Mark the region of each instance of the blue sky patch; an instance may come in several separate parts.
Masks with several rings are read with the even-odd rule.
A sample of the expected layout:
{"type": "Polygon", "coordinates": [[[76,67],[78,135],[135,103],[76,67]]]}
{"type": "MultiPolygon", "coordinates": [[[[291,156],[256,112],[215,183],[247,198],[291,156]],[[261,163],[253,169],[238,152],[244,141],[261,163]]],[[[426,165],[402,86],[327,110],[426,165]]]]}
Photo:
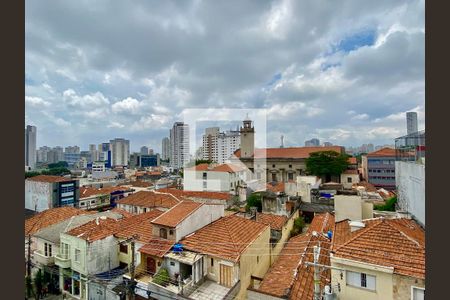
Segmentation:
{"type": "Polygon", "coordinates": [[[339,41],[339,42],[335,47],[333,52],[343,51],[346,52],[350,52],[364,46],[370,46],[375,43],[376,35],[376,30],[372,29],[364,30],[348,36],[339,41]]]}

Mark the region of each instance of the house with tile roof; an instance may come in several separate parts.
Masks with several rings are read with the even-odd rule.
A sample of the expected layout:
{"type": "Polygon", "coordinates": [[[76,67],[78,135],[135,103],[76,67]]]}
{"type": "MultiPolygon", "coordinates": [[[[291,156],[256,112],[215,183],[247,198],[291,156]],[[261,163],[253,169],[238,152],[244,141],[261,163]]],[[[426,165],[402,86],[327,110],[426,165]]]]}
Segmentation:
{"type": "Polygon", "coordinates": [[[214,295],[218,299],[235,297],[238,299],[245,298],[246,288],[249,284],[252,276],[263,276],[270,265],[270,226],[234,215],[221,218],[189,235],[180,241],[185,250],[196,254],[201,267],[194,276],[194,282],[198,282],[197,286],[188,287],[185,293],[192,299],[203,299],[204,295],[214,295]]]}
{"type": "Polygon", "coordinates": [[[337,294],[338,299],[387,299],[424,299],[425,287],[425,232],[414,220],[403,218],[388,219],[384,218],[375,218],[357,222],[345,220],[335,223],[330,260],[331,266],[344,269],[346,271],[331,270],[333,285],[340,284],[340,290],[337,294]]]}
{"type": "Polygon", "coordinates": [[[382,148],[382,149],[372,152],[362,156],[363,178],[368,182],[372,184],[377,188],[383,188],[387,190],[395,190],[395,172],[396,150],[391,148],[382,148]]]}
{"type": "MultiPolygon", "coordinates": [[[[329,213],[323,213],[315,216],[306,233],[295,236],[289,239],[285,246],[282,250],[279,257],[263,277],[253,277],[251,284],[248,288],[247,299],[257,300],[262,299],[285,299],[312,300],[314,292],[314,281],[313,272],[306,262],[313,262],[313,248],[320,245],[319,263],[325,265],[329,265],[329,257],[328,253],[331,246],[330,240],[326,235],[328,231],[334,227],[334,216],[329,213]]],[[[325,270],[321,275],[320,285],[323,291],[326,284],[329,284],[331,278],[329,270],[325,270]]]]}
{"type": "Polygon", "coordinates": [[[158,209],[162,211],[166,211],[174,206],[180,202],[185,199],[183,197],[179,197],[168,193],[157,191],[151,190],[153,191],[139,191],[121,199],[116,202],[119,209],[122,209],[134,214],[144,213],[153,209],[158,209]]]}
{"type": "Polygon", "coordinates": [[[185,169],[184,174],[183,189],[189,191],[201,191],[224,192],[228,192],[236,195],[239,193],[239,189],[243,187],[244,180],[246,180],[248,176],[248,171],[238,165],[227,163],[228,164],[213,165],[201,164],[185,169]]]}
{"type": "Polygon", "coordinates": [[[65,206],[69,206],[76,207],[79,199],[79,182],[78,180],[60,176],[40,175],[25,179],[25,208],[38,212],[41,212],[48,209],[65,206]]]}
{"type": "Polygon", "coordinates": [[[112,207],[116,206],[116,201],[133,193],[133,192],[130,188],[122,186],[112,186],[108,187],[97,188],[91,187],[80,187],[80,196],[78,204],[79,208],[88,210],[93,209],[100,209],[105,208],[112,207]]]}
{"type": "Polygon", "coordinates": [[[222,204],[227,208],[233,204],[233,195],[227,192],[221,192],[199,191],[191,191],[172,188],[166,188],[162,189],[159,189],[158,192],[167,193],[171,194],[179,198],[187,199],[195,202],[211,204],[222,204]]]}

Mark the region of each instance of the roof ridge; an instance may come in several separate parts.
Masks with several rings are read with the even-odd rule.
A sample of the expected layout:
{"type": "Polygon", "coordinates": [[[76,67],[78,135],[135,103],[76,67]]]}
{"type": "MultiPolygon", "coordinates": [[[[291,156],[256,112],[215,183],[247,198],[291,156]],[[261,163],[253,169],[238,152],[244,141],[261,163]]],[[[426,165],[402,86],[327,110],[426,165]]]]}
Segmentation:
{"type": "Polygon", "coordinates": [[[425,249],[425,247],[423,246],[417,241],[405,233],[400,229],[395,226],[389,222],[387,222],[388,225],[393,228],[399,232],[405,237],[419,247],[423,249],[425,249]]]}
{"type": "MultiPolygon", "coordinates": [[[[234,249],[237,255],[237,256],[239,260],[240,254],[240,253],[237,248],[237,244],[233,238],[231,234],[230,229],[228,225],[228,221],[226,221],[231,218],[229,218],[227,219],[225,219],[224,225],[225,225],[227,232],[227,233],[229,236],[232,243],[234,249]]],[[[235,215],[230,215],[233,216],[235,215]]],[[[238,218],[240,218],[239,216],[238,218]]]]}
{"type": "Polygon", "coordinates": [[[343,243],[335,249],[334,250],[335,253],[337,251],[348,244],[358,238],[365,233],[369,231],[383,223],[384,219],[380,219],[379,221],[375,221],[377,222],[373,225],[369,227],[365,227],[365,228],[358,230],[361,232],[359,232],[349,239],[343,243]]]}

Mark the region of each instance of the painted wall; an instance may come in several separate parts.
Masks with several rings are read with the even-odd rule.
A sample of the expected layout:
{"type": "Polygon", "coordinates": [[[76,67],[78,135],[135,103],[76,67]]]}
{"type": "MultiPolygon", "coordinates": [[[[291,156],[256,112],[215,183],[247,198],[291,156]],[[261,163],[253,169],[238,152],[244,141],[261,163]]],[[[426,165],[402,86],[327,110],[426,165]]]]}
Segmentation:
{"type": "Polygon", "coordinates": [[[393,274],[393,294],[394,300],[408,300],[412,299],[412,294],[411,296],[412,289],[410,288],[414,287],[425,288],[425,280],[412,277],[399,275],[397,274],[393,274]]]}
{"type": "Polygon", "coordinates": [[[48,209],[53,207],[52,201],[53,197],[53,185],[52,183],[32,181],[30,180],[25,180],[25,208],[35,211],[35,207],[37,212],[41,212],[48,209]]]}
{"type": "Polygon", "coordinates": [[[331,260],[331,266],[355,272],[365,273],[376,277],[375,282],[376,291],[373,291],[362,288],[354,287],[346,284],[346,271],[342,272],[343,276],[342,281],[340,276],[341,271],[333,269],[331,271],[332,285],[335,286],[340,282],[341,292],[336,292],[338,300],[362,300],[360,299],[369,300],[393,300],[393,268],[389,268],[361,263],[354,261],[342,260],[332,257],[331,260]]]}
{"type": "Polygon", "coordinates": [[[346,189],[351,189],[353,184],[355,183],[359,183],[360,182],[359,178],[359,174],[341,174],[341,182],[345,190],[346,189]],[[348,178],[351,178],[351,182],[348,182],[348,178]]]}
{"type": "Polygon", "coordinates": [[[294,223],[294,219],[298,218],[299,214],[299,210],[296,210],[291,216],[283,227],[282,232],[282,236],[274,248],[271,249],[271,259],[270,263],[271,265],[275,262],[278,257],[279,254],[285,245],[285,244],[289,238],[290,234],[291,229],[292,230],[294,223]]]}
{"type": "Polygon", "coordinates": [[[360,196],[340,195],[334,195],[335,218],[336,222],[346,219],[355,220],[362,220],[362,204],[363,202],[360,196]]]}
{"type": "Polygon", "coordinates": [[[177,227],[175,232],[176,236],[176,241],[178,241],[187,235],[194,232],[207,225],[224,216],[224,205],[212,205],[204,204],[180,223],[177,227]]]}
{"type": "Polygon", "coordinates": [[[398,203],[402,210],[407,211],[412,214],[415,219],[423,226],[425,227],[425,165],[419,164],[412,162],[404,162],[396,161],[396,183],[398,194],[398,203]]]}
{"type": "Polygon", "coordinates": [[[200,171],[186,170],[184,174],[184,179],[183,186],[184,190],[195,191],[216,191],[221,192],[236,191],[236,188],[242,181],[237,173],[219,172],[211,171],[200,171]],[[207,179],[203,181],[203,173],[206,172],[207,174],[207,179]],[[206,187],[204,187],[204,183],[206,183],[206,187]]]}
{"type": "Polygon", "coordinates": [[[239,266],[240,270],[239,278],[241,282],[241,289],[237,295],[236,299],[247,299],[247,289],[251,282],[251,275],[262,278],[266,273],[270,266],[270,228],[268,225],[267,227],[242,254],[240,258],[239,266]]]}

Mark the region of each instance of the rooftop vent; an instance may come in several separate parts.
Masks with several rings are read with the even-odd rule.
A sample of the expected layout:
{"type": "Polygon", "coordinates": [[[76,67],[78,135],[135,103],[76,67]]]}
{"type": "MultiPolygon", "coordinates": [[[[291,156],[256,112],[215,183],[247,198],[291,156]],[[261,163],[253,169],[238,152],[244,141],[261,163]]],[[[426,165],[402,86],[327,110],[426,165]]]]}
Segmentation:
{"type": "Polygon", "coordinates": [[[353,221],[349,222],[349,223],[351,231],[352,232],[353,232],[357,230],[361,229],[365,227],[365,224],[363,222],[357,221],[353,221]]]}

